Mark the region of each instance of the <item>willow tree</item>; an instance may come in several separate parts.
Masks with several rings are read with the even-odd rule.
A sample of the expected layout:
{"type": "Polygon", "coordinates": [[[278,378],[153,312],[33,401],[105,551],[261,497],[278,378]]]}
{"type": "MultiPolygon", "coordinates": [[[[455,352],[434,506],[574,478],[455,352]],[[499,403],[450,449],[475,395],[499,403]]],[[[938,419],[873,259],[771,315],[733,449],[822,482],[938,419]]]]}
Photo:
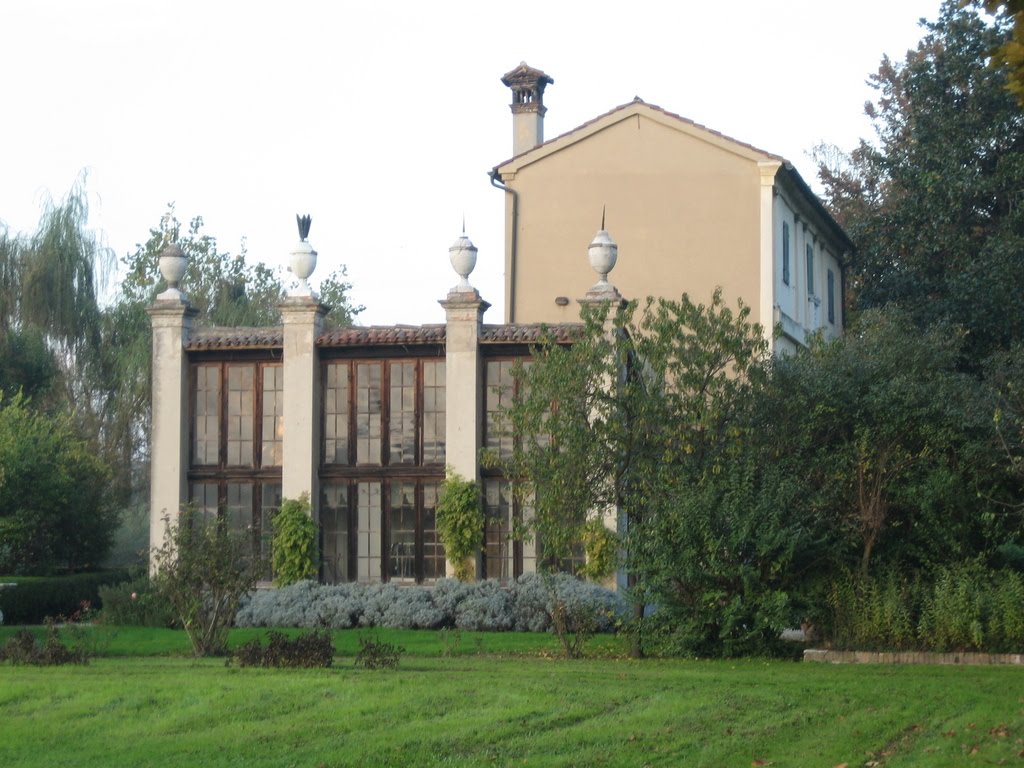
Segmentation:
{"type": "Polygon", "coordinates": [[[84,381],[100,345],[101,333],[101,312],[98,299],[113,264],[112,254],[96,233],[88,228],[88,200],[83,175],[60,203],[50,200],[45,203],[37,230],[29,235],[11,235],[5,230],[0,239],[0,341],[6,344],[11,334],[41,335],[49,349],[53,351],[68,388],[69,405],[89,408],[84,381]]]}

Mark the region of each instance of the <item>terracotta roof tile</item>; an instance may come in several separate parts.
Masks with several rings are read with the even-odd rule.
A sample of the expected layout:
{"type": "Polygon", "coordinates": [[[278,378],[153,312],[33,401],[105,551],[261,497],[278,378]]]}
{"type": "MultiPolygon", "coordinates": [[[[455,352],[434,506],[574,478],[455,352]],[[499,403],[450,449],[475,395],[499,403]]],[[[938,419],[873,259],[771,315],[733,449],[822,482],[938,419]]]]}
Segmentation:
{"type": "Polygon", "coordinates": [[[578,337],[584,326],[580,323],[568,323],[550,324],[537,323],[533,324],[517,324],[483,325],[480,343],[533,344],[540,341],[546,329],[549,336],[555,341],[561,343],[571,342],[578,337]]]}
{"type": "Polygon", "coordinates": [[[281,347],[283,343],[283,332],[281,327],[214,327],[194,330],[185,344],[187,350],[244,349],[281,347]]]}
{"type": "Polygon", "coordinates": [[[445,326],[440,324],[418,326],[406,325],[384,326],[352,327],[337,329],[321,334],[316,341],[318,346],[335,347],[378,345],[431,344],[443,344],[445,339],[445,326]]]}
{"type": "MultiPolygon", "coordinates": [[[[321,334],[316,341],[318,347],[349,347],[385,345],[445,344],[446,329],[443,324],[350,327],[332,330],[321,334]]],[[[189,351],[210,350],[277,348],[283,347],[283,332],[281,327],[252,327],[218,328],[195,329],[185,346],[189,351]]],[[[579,323],[537,324],[486,324],[482,327],[481,344],[534,344],[540,341],[545,331],[557,342],[566,343],[576,338],[584,326],[579,323]]]]}

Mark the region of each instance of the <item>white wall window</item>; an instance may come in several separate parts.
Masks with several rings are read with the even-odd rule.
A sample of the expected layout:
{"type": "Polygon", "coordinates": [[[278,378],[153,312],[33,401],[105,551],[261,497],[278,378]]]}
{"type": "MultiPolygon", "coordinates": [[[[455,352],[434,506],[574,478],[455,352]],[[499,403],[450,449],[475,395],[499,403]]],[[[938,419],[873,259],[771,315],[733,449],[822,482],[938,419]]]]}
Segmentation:
{"type": "Polygon", "coordinates": [[[829,323],[835,325],[835,299],[834,276],[833,272],[830,268],[827,272],[827,314],[829,323]]]}
{"type": "Polygon", "coordinates": [[[815,292],[814,287],[814,251],[812,243],[806,243],[806,288],[808,297],[813,296],[815,292]]]}
{"type": "Polygon", "coordinates": [[[784,285],[790,286],[790,231],[789,224],[784,222],[782,226],[782,279],[784,285]]]}

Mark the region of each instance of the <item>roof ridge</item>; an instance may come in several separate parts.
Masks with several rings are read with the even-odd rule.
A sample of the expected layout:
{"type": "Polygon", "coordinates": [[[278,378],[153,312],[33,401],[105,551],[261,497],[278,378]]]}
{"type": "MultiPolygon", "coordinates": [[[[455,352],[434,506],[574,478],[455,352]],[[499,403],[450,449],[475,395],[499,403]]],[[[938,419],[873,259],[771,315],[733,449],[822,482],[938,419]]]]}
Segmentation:
{"type": "Polygon", "coordinates": [[[623,111],[635,105],[641,105],[669,117],[735,144],[765,155],[769,158],[783,162],[788,162],[785,158],[721,132],[676,113],[670,111],[658,105],[645,101],[638,96],[634,96],[633,100],[619,105],[584,122],[571,129],[543,142],[500,163],[492,169],[496,171],[503,166],[572,135],[618,112],[623,111]]]}

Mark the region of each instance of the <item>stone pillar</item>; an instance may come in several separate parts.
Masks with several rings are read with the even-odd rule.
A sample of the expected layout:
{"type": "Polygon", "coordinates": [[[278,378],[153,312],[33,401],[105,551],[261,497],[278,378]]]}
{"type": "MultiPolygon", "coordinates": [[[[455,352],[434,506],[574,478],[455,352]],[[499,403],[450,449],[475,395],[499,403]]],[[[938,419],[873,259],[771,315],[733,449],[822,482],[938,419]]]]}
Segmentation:
{"type": "MultiPolygon", "coordinates": [[[[483,374],[479,343],[483,315],[490,306],[475,289],[464,290],[453,289],[445,300],[439,302],[446,313],[446,466],[468,480],[480,482],[479,451],[482,446],[483,391],[482,382],[483,374]]],[[[446,572],[449,577],[454,576],[454,565],[449,561],[446,572]]]]}
{"type": "MultiPolygon", "coordinates": [[[[600,279],[579,301],[581,312],[592,311],[606,311],[603,327],[604,335],[609,338],[616,333],[615,322],[617,314],[626,306],[627,302],[615,286],[608,281],[608,275],[617,263],[618,253],[617,245],[604,228],[604,216],[602,216],[602,225],[588,249],[588,260],[600,279]]],[[[614,532],[620,533],[621,509],[615,504],[610,504],[604,509],[598,511],[605,527],[614,532]]],[[[604,585],[609,588],[626,587],[625,573],[621,570],[607,578],[604,585]]],[[[620,381],[613,381],[608,378],[601,382],[602,388],[607,392],[619,386],[620,381]]],[[[620,380],[626,371],[619,371],[620,380]]],[[[592,412],[591,420],[595,419],[592,412]]]]}
{"type": "Polygon", "coordinates": [[[318,519],[318,476],[320,433],[320,410],[321,404],[319,358],[314,342],[321,332],[325,309],[315,295],[302,296],[289,296],[279,306],[283,324],[283,415],[284,423],[282,477],[282,498],[296,499],[303,493],[309,494],[314,519],[318,519]]]}
{"type": "Polygon", "coordinates": [[[189,458],[189,401],[188,368],[184,346],[190,333],[193,320],[197,313],[182,294],[175,291],[172,295],[162,294],[147,311],[151,319],[152,335],[152,401],[150,519],[150,550],[161,547],[165,541],[166,519],[173,523],[188,498],[187,473],[189,458]]]}

